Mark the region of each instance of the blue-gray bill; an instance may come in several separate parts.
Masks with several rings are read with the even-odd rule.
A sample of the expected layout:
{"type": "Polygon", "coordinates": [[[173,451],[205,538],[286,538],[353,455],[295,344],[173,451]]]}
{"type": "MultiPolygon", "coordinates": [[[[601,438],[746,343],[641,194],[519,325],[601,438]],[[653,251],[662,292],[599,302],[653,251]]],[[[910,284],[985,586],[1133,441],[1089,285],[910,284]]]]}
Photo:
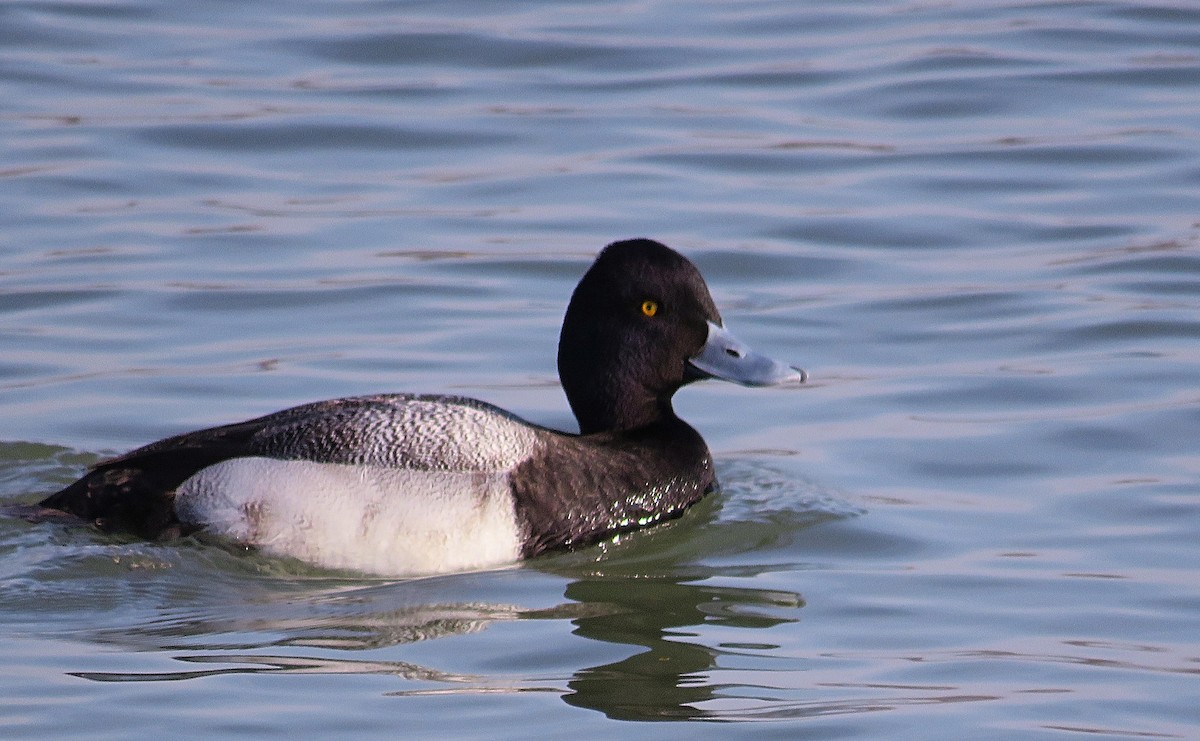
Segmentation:
{"type": "Polygon", "coordinates": [[[690,358],[688,362],[702,377],[722,379],[748,386],[769,386],[787,383],[804,383],[807,377],[803,370],[783,363],[753,351],[724,328],[709,321],[709,331],[706,343],[697,354],[690,358]]]}

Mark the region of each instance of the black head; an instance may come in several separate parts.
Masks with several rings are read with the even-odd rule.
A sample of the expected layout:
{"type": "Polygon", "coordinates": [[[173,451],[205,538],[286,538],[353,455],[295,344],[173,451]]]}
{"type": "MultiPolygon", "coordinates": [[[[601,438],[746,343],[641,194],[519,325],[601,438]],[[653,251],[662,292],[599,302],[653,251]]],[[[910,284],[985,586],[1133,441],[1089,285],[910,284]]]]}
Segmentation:
{"type": "Polygon", "coordinates": [[[697,268],[683,256],[660,243],[644,238],[613,243],[604,249],[580,281],[567,308],[560,336],[558,367],[563,387],[583,433],[630,429],[646,425],[673,414],[669,400],[676,390],[689,381],[702,377],[687,363],[706,343],[710,323],[721,325],[721,317],[697,268]]]}

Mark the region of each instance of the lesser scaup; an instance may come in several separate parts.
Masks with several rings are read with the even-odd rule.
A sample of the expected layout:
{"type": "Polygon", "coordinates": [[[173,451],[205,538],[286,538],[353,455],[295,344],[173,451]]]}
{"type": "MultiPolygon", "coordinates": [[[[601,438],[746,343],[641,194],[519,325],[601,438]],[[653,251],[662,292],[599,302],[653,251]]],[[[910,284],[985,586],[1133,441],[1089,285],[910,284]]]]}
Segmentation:
{"type": "Polygon", "coordinates": [[[72,513],[107,531],[128,531],[151,539],[202,531],[275,554],[295,557],[320,566],[394,575],[428,574],[495,566],[554,549],[576,546],[674,517],[715,487],[714,465],[703,438],[673,412],[671,397],[683,385],[703,378],[720,378],[752,386],[804,381],[804,372],[752,352],[727,332],[699,271],[686,258],[656,241],[637,239],[613,243],[602,251],[576,287],[563,320],[558,355],[559,376],[581,431],[577,436],[534,425],[488,403],[455,396],[388,394],[315,402],[247,421],[171,437],[98,464],[76,482],[41,502],[42,506],[72,513]]]}

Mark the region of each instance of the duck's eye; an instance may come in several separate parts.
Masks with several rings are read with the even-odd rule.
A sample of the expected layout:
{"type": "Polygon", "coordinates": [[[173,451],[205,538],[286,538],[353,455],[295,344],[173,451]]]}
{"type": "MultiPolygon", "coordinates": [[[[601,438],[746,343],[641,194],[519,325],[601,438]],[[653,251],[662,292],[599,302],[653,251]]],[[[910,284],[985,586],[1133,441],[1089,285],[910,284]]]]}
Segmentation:
{"type": "Polygon", "coordinates": [[[646,300],[641,305],[641,310],[644,315],[648,317],[652,317],[656,315],[659,309],[658,303],[652,300],[646,300]]]}

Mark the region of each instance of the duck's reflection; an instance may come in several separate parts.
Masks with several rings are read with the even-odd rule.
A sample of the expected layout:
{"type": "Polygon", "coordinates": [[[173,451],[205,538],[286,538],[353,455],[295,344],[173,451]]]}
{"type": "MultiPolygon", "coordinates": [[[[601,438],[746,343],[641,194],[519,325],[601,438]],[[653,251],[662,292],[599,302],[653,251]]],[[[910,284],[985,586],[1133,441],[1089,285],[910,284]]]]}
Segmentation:
{"type": "Polygon", "coordinates": [[[756,630],[795,620],[794,609],[803,603],[796,593],[716,586],[691,574],[684,578],[587,577],[566,584],[566,602],[549,608],[532,610],[485,602],[420,602],[440,592],[440,586],[400,584],[292,595],[285,599],[257,600],[240,607],[236,617],[166,616],[152,624],[97,633],[96,640],[168,651],[190,666],[177,672],[78,672],[76,676],[103,682],[177,681],[222,675],[270,673],[387,674],[420,684],[388,694],[409,695],[511,691],[559,691],[570,705],[597,710],[617,719],[682,719],[705,716],[696,705],[714,697],[717,687],[707,676],[717,665],[723,647],[697,638],[708,624],[756,630]],[[568,620],[577,636],[636,649],[626,658],[605,665],[581,667],[565,678],[460,674],[402,661],[357,658],[348,653],[477,632],[497,622],[511,620],[568,620]],[[303,647],[303,656],[284,650],[303,647]]]}
{"type": "Polygon", "coordinates": [[[649,580],[586,580],[570,583],[565,596],[584,604],[606,604],[619,609],[575,619],[576,633],[591,639],[643,648],[620,662],[580,669],[568,683],[570,692],[563,697],[567,703],[600,711],[612,718],[632,720],[683,719],[705,715],[696,705],[713,698],[717,688],[707,675],[717,664],[721,648],[690,641],[688,627],[717,623],[746,628],[764,628],[795,619],[769,615],[762,608],[797,607],[803,603],[795,593],[720,587],[657,579],[649,580]]]}

